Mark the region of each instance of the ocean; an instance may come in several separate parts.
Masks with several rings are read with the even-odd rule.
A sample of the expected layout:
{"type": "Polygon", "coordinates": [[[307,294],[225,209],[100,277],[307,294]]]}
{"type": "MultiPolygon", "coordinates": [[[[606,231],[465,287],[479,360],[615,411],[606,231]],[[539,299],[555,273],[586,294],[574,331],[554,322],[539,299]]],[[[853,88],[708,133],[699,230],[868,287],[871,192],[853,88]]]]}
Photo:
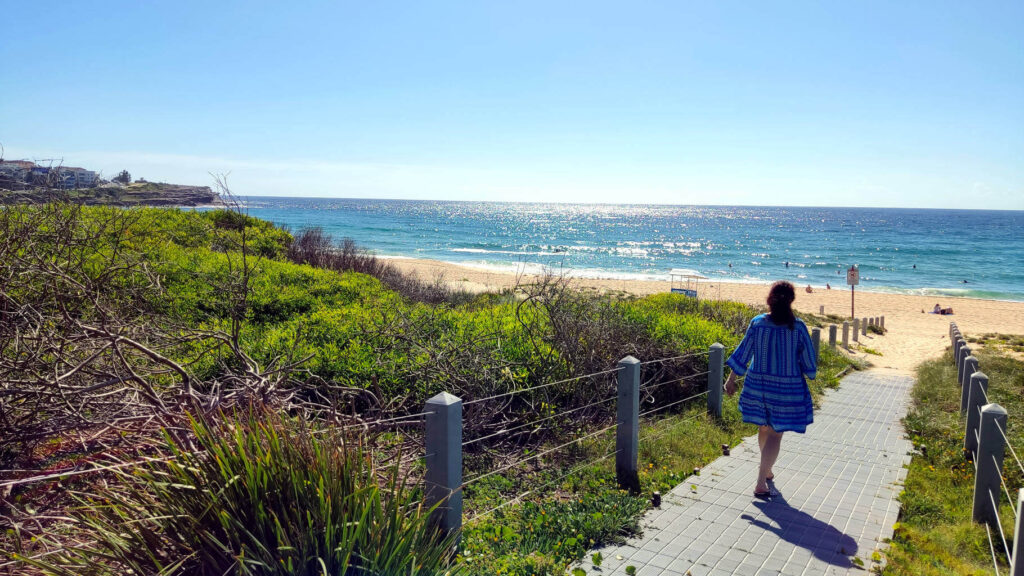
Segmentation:
{"type": "Polygon", "coordinates": [[[860,267],[860,290],[1024,301],[1024,211],[923,210],[917,209],[560,204],[263,197],[243,197],[249,214],[296,230],[317,225],[338,238],[348,237],[380,256],[426,258],[492,270],[537,272],[546,267],[582,277],[667,280],[670,268],[692,268],[716,281],[763,283],[785,279],[802,286],[845,288],[845,270],[852,265],[860,267]]]}

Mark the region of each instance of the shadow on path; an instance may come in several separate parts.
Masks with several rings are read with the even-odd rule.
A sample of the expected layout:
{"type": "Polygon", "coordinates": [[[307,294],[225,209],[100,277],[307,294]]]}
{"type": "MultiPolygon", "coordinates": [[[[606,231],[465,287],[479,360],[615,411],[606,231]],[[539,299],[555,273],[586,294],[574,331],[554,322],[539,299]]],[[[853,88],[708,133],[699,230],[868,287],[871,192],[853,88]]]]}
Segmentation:
{"type": "Polygon", "coordinates": [[[770,520],[778,526],[746,514],[740,516],[751,524],[761,528],[796,546],[807,549],[818,559],[829,564],[846,568],[854,567],[850,559],[858,552],[857,542],[851,537],[832,526],[816,518],[789,505],[780,493],[774,491],[770,501],[758,501],[753,504],[770,520]]]}

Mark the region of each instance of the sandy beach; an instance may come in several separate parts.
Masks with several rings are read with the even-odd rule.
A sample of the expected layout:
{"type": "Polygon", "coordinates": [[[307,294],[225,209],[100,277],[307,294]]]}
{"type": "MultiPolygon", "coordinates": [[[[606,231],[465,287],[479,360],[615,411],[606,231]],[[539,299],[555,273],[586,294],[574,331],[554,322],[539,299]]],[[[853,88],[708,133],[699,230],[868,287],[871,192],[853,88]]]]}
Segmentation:
{"type": "MultiPolygon", "coordinates": [[[[1024,334],[1024,303],[979,299],[926,296],[871,292],[868,287],[860,286],[856,292],[855,313],[858,318],[884,316],[888,334],[860,336],[860,346],[867,347],[882,355],[869,354],[854,348],[852,354],[878,367],[912,371],[921,361],[940,355],[948,344],[947,332],[950,321],[955,321],[966,336],[979,336],[985,333],[1024,334]],[[954,316],[941,316],[928,313],[936,303],[953,308],[954,316]]],[[[472,291],[494,290],[514,286],[517,281],[530,282],[532,277],[526,274],[520,278],[512,272],[493,271],[431,260],[396,258],[391,261],[401,269],[429,281],[439,276],[452,285],[472,291]]],[[[844,285],[830,290],[817,289],[807,294],[800,286],[794,306],[800,312],[818,313],[823,305],[825,313],[849,317],[851,310],[850,288],[844,285]]],[[[700,284],[699,293],[700,298],[732,300],[763,307],[768,285],[708,281],[700,284]]],[[[646,295],[670,291],[669,281],[653,281],[591,278],[572,278],[573,285],[603,291],[619,291],[637,295],[646,295]]],[[[826,331],[821,337],[827,341],[826,331]]]]}

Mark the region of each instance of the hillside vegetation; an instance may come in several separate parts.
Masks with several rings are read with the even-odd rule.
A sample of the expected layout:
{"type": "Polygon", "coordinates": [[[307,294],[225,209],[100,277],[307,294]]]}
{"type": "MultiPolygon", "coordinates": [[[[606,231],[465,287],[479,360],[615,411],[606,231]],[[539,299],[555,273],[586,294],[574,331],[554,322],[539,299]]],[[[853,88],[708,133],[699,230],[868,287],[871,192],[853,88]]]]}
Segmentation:
{"type": "MultiPolygon", "coordinates": [[[[92,207],[55,203],[2,209],[0,218],[0,465],[14,481],[0,492],[4,548],[13,554],[3,569],[65,574],[151,573],[170,574],[433,574],[442,569],[474,573],[557,574],[593,544],[614,540],[634,530],[649,496],[618,491],[607,458],[582,467],[590,457],[607,453],[611,436],[592,433],[614,422],[614,402],[594,402],[615,395],[614,364],[628,354],[644,360],[684,357],[644,367],[643,382],[670,383],[644,395],[645,406],[673,406],[650,417],[654,433],[643,442],[642,490],[666,489],[714,455],[719,446],[749,434],[731,400],[720,423],[704,418],[702,400],[676,403],[706,386],[704,351],[715,341],[734,346],[755,310],[737,303],[703,302],[668,294],[636,299],[581,293],[554,276],[501,294],[465,294],[407,277],[349,243],[335,245],[317,231],[291,233],[235,211],[92,207]],[[420,502],[421,413],[425,400],[442,390],[474,402],[465,409],[465,476],[508,468],[466,488],[466,512],[472,516],[533,488],[531,496],[467,525],[456,564],[446,567],[452,543],[431,535],[420,502]],[[587,434],[587,440],[517,468],[516,461],[587,434]],[[354,532],[338,524],[347,521],[359,524],[354,532]],[[139,525],[125,533],[126,520],[139,525]]],[[[823,377],[813,391],[832,384],[846,360],[823,350],[823,377]]]]}

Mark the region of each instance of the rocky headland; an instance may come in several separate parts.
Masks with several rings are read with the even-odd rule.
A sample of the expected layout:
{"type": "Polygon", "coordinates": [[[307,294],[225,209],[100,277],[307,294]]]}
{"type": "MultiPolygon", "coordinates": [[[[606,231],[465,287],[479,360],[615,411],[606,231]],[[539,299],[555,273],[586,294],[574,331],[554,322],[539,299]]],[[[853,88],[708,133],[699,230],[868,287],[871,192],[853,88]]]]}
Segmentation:
{"type": "Polygon", "coordinates": [[[147,182],[137,182],[129,184],[106,183],[96,187],[69,189],[58,189],[41,187],[21,190],[0,190],[0,204],[44,203],[54,201],[66,201],[88,205],[135,206],[188,206],[225,205],[221,197],[208,186],[194,186],[147,182]]]}

